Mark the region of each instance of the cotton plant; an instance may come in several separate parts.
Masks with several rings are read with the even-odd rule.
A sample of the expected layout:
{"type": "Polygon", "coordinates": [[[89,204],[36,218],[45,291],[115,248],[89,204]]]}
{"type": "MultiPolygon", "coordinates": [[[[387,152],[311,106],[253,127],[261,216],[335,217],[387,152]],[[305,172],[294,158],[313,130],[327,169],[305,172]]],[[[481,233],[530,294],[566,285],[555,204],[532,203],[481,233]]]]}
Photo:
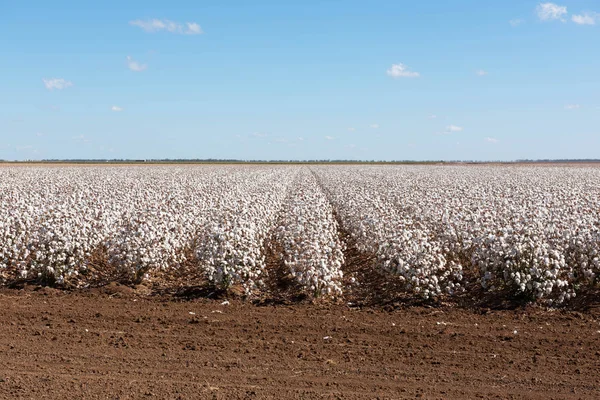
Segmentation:
{"type": "Polygon", "coordinates": [[[583,287],[596,286],[600,285],[600,231],[596,230],[582,228],[573,235],[568,237],[568,243],[566,249],[566,262],[573,267],[573,277],[576,285],[583,287]]]}

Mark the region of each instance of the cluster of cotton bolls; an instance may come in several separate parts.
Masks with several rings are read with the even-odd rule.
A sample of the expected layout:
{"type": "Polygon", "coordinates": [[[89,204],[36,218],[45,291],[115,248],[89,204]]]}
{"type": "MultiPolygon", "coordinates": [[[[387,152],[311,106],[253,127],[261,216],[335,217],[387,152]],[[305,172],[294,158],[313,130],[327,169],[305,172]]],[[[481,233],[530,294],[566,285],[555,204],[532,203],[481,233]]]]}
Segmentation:
{"type": "Polygon", "coordinates": [[[344,246],[339,237],[338,226],[333,214],[333,208],[320,188],[313,174],[305,168],[298,175],[282,211],[276,234],[276,240],[281,244],[283,261],[289,272],[300,286],[311,295],[316,297],[342,295],[341,281],[343,277],[341,268],[344,262],[344,246]]]}
{"type": "Polygon", "coordinates": [[[596,285],[600,284],[600,231],[592,231],[588,229],[583,229],[574,236],[569,239],[567,246],[566,262],[570,265],[579,267],[574,269],[573,274],[577,279],[578,283],[584,285],[588,284],[592,285],[596,285]]]}
{"type": "Polygon", "coordinates": [[[525,230],[520,235],[505,231],[498,235],[489,235],[481,240],[476,240],[476,250],[472,253],[473,264],[479,268],[482,286],[493,290],[498,286],[508,287],[512,292],[525,294],[537,299],[546,298],[551,299],[555,294],[557,303],[562,303],[565,299],[569,299],[575,294],[570,286],[571,279],[563,252],[553,248],[546,242],[529,230],[525,230]]]}
{"type": "Polygon", "coordinates": [[[444,294],[451,294],[462,290],[463,267],[460,263],[447,257],[445,250],[428,225],[421,222],[419,218],[405,208],[395,206],[394,201],[395,197],[390,195],[383,179],[385,175],[373,174],[374,170],[364,167],[360,169],[347,167],[337,169],[319,168],[318,173],[341,220],[343,227],[354,237],[357,247],[362,251],[374,254],[377,260],[377,265],[384,270],[399,275],[404,282],[407,290],[426,299],[444,294]]]}
{"type": "Polygon", "coordinates": [[[11,272],[18,272],[23,277],[27,277],[27,263],[30,258],[30,251],[27,246],[29,237],[32,231],[35,219],[34,216],[20,212],[16,203],[15,207],[11,207],[11,213],[8,215],[4,215],[0,222],[0,279],[5,280],[9,278],[11,272]]]}
{"type": "Polygon", "coordinates": [[[4,264],[6,275],[16,275],[22,278],[36,279],[50,283],[55,282],[62,283],[66,280],[73,279],[77,280],[79,273],[85,270],[85,262],[94,247],[100,243],[106,228],[110,225],[109,213],[98,215],[103,194],[102,187],[88,185],[99,177],[92,171],[85,171],[89,180],[82,179],[81,171],[71,169],[59,174],[56,169],[19,167],[14,169],[0,170],[2,175],[0,206],[0,212],[4,217],[4,236],[2,253],[7,254],[11,247],[5,245],[11,242],[18,244],[4,264]]]}
{"type": "Polygon", "coordinates": [[[242,284],[248,295],[264,284],[262,279],[265,269],[265,242],[275,227],[275,222],[293,178],[293,172],[287,168],[268,171],[264,170],[253,176],[246,185],[241,186],[234,199],[220,210],[220,215],[212,221],[200,235],[195,251],[202,269],[206,271],[208,278],[219,288],[226,289],[237,284],[242,284]]]}
{"type": "Polygon", "coordinates": [[[151,271],[164,270],[177,265],[185,261],[185,254],[181,250],[185,247],[187,236],[183,233],[181,228],[185,226],[177,215],[162,211],[136,213],[132,219],[122,224],[120,228],[106,243],[110,263],[115,269],[116,274],[130,276],[134,282],[139,282],[148,278],[151,271]]]}
{"type": "MultiPolygon", "coordinates": [[[[584,265],[573,255],[583,249],[593,254],[594,232],[598,232],[600,195],[593,183],[600,174],[598,169],[580,168],[496,168],[459,169],[461,179],[442,183],[436,178],[430,185],[442,185],[449,198],[457,197],[462,193],[471,193],[459,202],[446,200],[444,207],[432,207],[443,209],[447,217],[438,229],[447,233],[444,237],[447,242],[454,242],[460,244],[454,249],[462,253],[463,258],[471,258],[471,270],[479,277],[481,285],[488,291],[504,290],[515,295],[520,295],[550,304],[559,304],[576,296],[577,291],[589,286],[582,278],[584,265]],[[477,174],[488,177],[488,181],[482,181],[477,174]]],[[[432,222],[438,218],[440,212],[432,214],[432,222]]]]}
{"type": "Polygon", "coordinates": [[[105,241],[109,263],[117,275],[129,276],[134,282],[150,278],[153,272],[164,271],[177,268],[186,261],[192,246],[192,242],[199,229],[210,220],[212,215],[208,210],[208,206],[218,209],[219,201],[228,197],[227,185],[235,186],[239,179],[235,174],[229,175],[216,174],[217,170],[209,171],[179,168],[175,169],[149,170],[153,173],[143,177],[138,176],[136,181],[128,182],[128,192],[129,200],[133,207],[122,213],[114,231],[105,241]]]}
{"type": "Polygon", "coordinates": [[[98,234],[100,230],[95,227],[93,222],[73,208],[61,206],[55,209],[48,215],[38,222],[38,229],[33,230],[28,245],[31,255],[29,267],[22,270],[21,277],[27,277],[32,274],[43,281],[52,283],[55,279],[61,285],[66,279],[76,277],[80,271],[80,267],[91,254],[92,249],[98,242],[98,234]]]}

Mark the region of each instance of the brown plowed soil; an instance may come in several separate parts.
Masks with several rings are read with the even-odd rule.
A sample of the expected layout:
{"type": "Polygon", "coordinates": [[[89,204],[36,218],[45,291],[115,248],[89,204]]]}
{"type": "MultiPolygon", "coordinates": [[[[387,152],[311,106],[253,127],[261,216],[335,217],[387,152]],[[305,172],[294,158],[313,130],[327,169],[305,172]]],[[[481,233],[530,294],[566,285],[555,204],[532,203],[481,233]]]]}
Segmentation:
{"type": "Polygon", "coordinates": [[[585,313],[533,309],[482,313],[463,309],[414,307],[385,311],[381,308],[352,308],[344,304],[331,305],[299,303],[294,305],[258,306],[235,300],[226,305],[220,300],[175,301],[173,297],[147,296],[142,291],[112,285],[105,289],[74,293],[45,289],[0,290],[0,399],[78,398],[127,399],[133,398],[234,399],[393,399],[412,398],[457,399],[489,398],[498,399],[600,399],[600,312],[592,310],[585,313]]]}

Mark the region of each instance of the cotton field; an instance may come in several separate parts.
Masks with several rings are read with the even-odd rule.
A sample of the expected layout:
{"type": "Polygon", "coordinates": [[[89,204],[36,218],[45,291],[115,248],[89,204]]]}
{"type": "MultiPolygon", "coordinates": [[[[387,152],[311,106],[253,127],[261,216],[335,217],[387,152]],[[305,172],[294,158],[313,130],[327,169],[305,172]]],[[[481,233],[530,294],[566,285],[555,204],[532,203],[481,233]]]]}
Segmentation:
{"type": "Polygon", "coordinates": [[[565,304],[580,294],[600,286],[600,168],[561,166],[491,166],[309,165],[202,165],[194,166],[5,166],[0,169],[0,278],[5,285],[21,280],[60,286],[85,287],[113,278],[135,283],[158,284],[158,278],[189,270],[219,290],[240,286],[247,297],[260,296],[270,275],[284,271],[307,296],[343,299],[345,286],[362,284],[344,278],[345,255],[350,245],[375,261],[363,267],[400,280],[399,292],[423,299],[448,299],[473,292],[507,297],[516,296],[547,305],[565,304]],[[275,252],[276,266],[266,260],[267,253],[275,252]]]}

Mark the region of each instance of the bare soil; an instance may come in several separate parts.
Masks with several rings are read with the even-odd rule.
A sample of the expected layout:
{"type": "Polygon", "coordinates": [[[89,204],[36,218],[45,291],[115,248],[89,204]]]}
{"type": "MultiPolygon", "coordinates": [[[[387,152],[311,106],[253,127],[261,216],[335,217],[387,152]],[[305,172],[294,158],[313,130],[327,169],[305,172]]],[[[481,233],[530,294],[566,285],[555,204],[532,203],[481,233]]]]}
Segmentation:
{"type": "Polygon", "coordinates": [[[387,310],[382,307],[352,307],[345,304],[312,304],[308,302],[260,306],[234,299],[223,305],[223,300],[177,300],[172,296],[148,295],[146,291],[113,284],[103,288],[76,292],[27,286],[19,290],[0,289],[0,399],[81,398],[94,399],[171,398],[192,399],[393,399],[416,398],[447,399],[600,399],[600,311],[592,309],[586,312],[548,311],[535,308],[506,311],[474,311],[453,307],[400,307],[387,310]]]}

